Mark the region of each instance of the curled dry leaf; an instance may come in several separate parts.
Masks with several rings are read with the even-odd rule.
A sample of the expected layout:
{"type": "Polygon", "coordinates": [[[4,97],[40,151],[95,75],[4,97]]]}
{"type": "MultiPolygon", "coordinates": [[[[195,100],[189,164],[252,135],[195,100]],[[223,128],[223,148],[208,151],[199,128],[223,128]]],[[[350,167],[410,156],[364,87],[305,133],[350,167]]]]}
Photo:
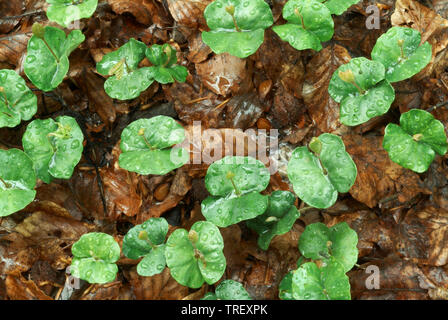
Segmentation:
{"type": "Polygon", "coordinates": [[[31,36],[31,32],[26,32],[20,31],[15,33],[3,36],[0,36],[0,62],[4,62],[14,66],[18,66],[23,56],[26,52],[27,44],[31,36]]]}
{"type": "Polygon", "coordinates": [[[206,25],[203,13],[207,5],[213,1],[211,0],[167,0],[168,8],[171,14],[175,21],[182,25],[192,28],[197,28],[202,27],[203,29],[206,25]]]}
{"type": "Polygon", "coordinates": [[[247,88],[250,83],[251,73],[247,68],[247,60],[238,58],[227,53],[216,55],[204,62],[195,65],[197,73],[201,78],[204,86],[213,92],[219,95],[226,96],[232,93],[234,94],[247,88]]]}
{"type": "Polygon", "coordinates": [[[115,281],[117,282],[114,282],[102,285],[96,284],[89,290],[87,294],[81,296],[80,300],[117,300],[119,297],[122,284],[120,281],[115,281]]]}
{"type": "Polygon", "coordinates": [[[39,258],[40,253],[37,247],[33,245],[33,243],[18,233],[13,232],[6,236],[1,238],[0,243],[0,274],[18,274],[22,272],[28,271],[39,258]]]}
{"type": "Polygon", "coordinates": [[[206,60],[207,58],[212,52],[211,48],[205,44],[202,40],[202,36],[200,32],[198,32],[188,37],[189,51],[187,58],[188,60],[196,64],[200,63],[206,60]]]}
{"type": "Polygon", "coordinates": [[[111,7],[113,11],[118,14],[122,14],[126,12],[132,14],[136,19],[140,23],[148,26],[152,24],[155,24],[159,26],[163,26],[169,24],[169,18],[165,12],[163,6],[159,3],[153,0],[107,0],[111,7]]]}
{"type": "Polygon", "coordinates": [[[31,280],[27,280],[21,275],[13,276],[15,275],[8,275],[5,282],[7,295],[12,300],[54,300],[48,296],[31,280]]]}
{"type": "Polygon", "coordinates": [[[397,197],[400,202],[403,203],[410,200],[419,194],[426,191],[423,187],[422,182],[417,174],[398,165],[390,160],[386,152],[382,147],[382,138],[378,136],[366,136],[348,135],[343,137],[347,152],[351,155],[358,169],[358,174],[355,183],[349,192],[357,200],[365,204],[371,208],[375,207],[380,201],[390,197],[397,197]]]}
{"type": "Polygon", "coordinates": [[[305,104],[308,108],[308,112],[317,127],[323,132],[333,132],[341,126],[339,119],[339,105],[328,95],[328,85],[335,70],[340,66],[349,62],[351,58],[347,50],[339,45],[331,44],[314,56],[306,66],[307,73],[306,74],[302,93],[305,104]]]}
{"type": "MultiPolygon", "coordinates": [[[[5,17],[16,16],[22,13],[23,7],[23,2],[22,0],[19,0],[15,1],[2,1],[0,4],[0,17],[5,17]]],[[[0,20],[0,34],[5,34],[9,32],[16,26],[19,21],[18,19],[13,19],[3,20],[4,19],[0,20]]]]}
{"type": "Polygon", "coordinates": [[[434,67],[434,59],[436,55],[447,47],[448,43],[448,20],[444,19],[434,11],[426,7],[414,0],[397,0],[394,13],[391,18],[392,26],[406,26],[419,30],[422,36],[421,43],[428,41],[432,46],[432,51],[433,55],[432,60],[420,73],[415,76],[415,80],[419,80],[431,74],[434,67]]]}

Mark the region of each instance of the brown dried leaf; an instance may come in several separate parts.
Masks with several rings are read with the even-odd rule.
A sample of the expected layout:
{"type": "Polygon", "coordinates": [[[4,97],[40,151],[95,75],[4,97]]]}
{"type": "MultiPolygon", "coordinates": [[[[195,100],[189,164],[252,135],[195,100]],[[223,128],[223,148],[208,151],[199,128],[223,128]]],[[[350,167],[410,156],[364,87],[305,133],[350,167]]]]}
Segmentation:
{"type": "MultiPolygon", "coordinates": [[[[7,17],[16,16],[22,13],[23,9],[23,0],[16,0],[14,1],[2,1],[0,4],[0,17],[7,17]]],[[[2,19],[0,22],[0,34],[5,34],[9,32],[16,26],[20,19],[2,19]]]]}
{"type": "Polygon", "coordinates": [[[40,254],[38,248],[18,233],[13,232],[7,236],[1,238],[0,243],[0,274],[18,274],[29,270],[38,259],[40,254]]]}
{"type": "Polygon", "coordinates": [[[203,28],[207,26],[205,21],[203,12],[208,4],[212,2],[212,0],[167,0],[168,7],[171,14],[175,21],[182,25],[187,26],[193,28],[203,28]]]}
{"type": "Polygon", "coordinates": [[[189,45],[189,52],[187,56],[187,59],[192,62],[196,64],[200,63],[206,60],[207,58],[212,52],[211,48],[205,44],[202,40],[202,36],[200,32],[198,32],[189,37],[188,41],[189,45]]]}
{"type": "Polygon", "coordinates": [[[139,23],[143,24],[148,26],[152,24],[155,24],[161,27],[169,23],[169,19],[167,15],[164,10],[163,6],[159,3],[153,0],[106,0],[112,8],[112,10],[118,14],[122,14],[127,12],[133,15],[139,23]]]}
{"type": "Polygon", "coordinates": [[[339,120],[339,105],[328,95],[328,86],[334,71],[341,65],[349,62],[351,58],[347,50],[339,45],[333,44],[328,46],[314,56],[306,66],[307,73],[306,74],[302,93],[304,101],[308,108],[308,112],[317,127],[323,132],[333,132],[341,126],[339,120]]]}
{"type": "Polygon", "coordinates": [[[418,174],[406,169],[391,161],[387,153],[382,147],[382,138],[378,136],[366,136],[348,135],[343,137],[347,151],[352,157],[356,164],[358,170],[358,174],[354,185],[349,192],[355,199],[365,204],[371,208],[375,207],[381,200],[392,196],[397,198],[402,203],[410,200],[422,192],[425,192],[418,174]]]}
{"type": "Polygon", "coordinates": [[[32,280],[26,280],[23,276],[19,275],[18,276],[8,275],[5,282],[8,297],[12,300],[54,300],[48,296],[41,290],[37,286],[32,280]]]}
{"type": "Polygon", "coordinates": [[[28,41],[31,36],[31,32],[26,32],[20,31],[15,33],[6,36],[0,37],[0,62],[4,62],[14,66],[18,66],[22,57],[26,53],[26,49],[28,41]]]}

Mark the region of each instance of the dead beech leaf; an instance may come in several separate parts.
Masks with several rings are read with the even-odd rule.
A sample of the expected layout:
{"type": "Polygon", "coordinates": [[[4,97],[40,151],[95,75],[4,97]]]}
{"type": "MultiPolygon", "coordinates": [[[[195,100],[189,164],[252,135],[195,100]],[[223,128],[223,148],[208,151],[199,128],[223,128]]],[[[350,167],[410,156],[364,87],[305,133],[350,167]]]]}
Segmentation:
{"type": "Polygon", "coordinates": [[[17,274],[28,271],[39,258],[40,253],[37,247],[32,245],[34,244],[30,241],[18,233],[14,232],[0,239],[0,274],[17,274]]]}
{"type": "Polygon", "coordinates": [[[438,53],[445,49],[448,44],[448,20],[444,19],[434,11],[426,7],[414,0],[397,0],[395,6],[395,10],[391,18],[391,22],[393,26],[407,26],[419,30],[422,35],[422,43],[428,41],[432,46],[432,51],[433,55],[432,60],[429,65],[414,77],[417,81],[431,74],[434,67],[434,59],[438,53]]]}
{"type": "MultiPolygon", "coordinates": [[[[0,17],[5,17],[16,16],[22,13],[23,7],[23,0],[17,0],[15,1],[2,1],[0,4],[0,17]]],[[[16,26],[19,21],[19,19],[10,19],[6,20],[0,20],[0,34],[5,34],[9,32],[16,26]]]]}
{"type": "Polygon", "coordinates": [[[31,36],[31,32],[23,32],[21,31],[19,32],[3,36],[0,37],[0,62],[4,62],[14,66],[18,66],[21,59],[24,54],[25,54],[28,41],[31,36]]]}
{"type": "Polygon", "coordinates": [[[254,92],[251,93],[239,95],[232,97],[226,105],[226,116],[225,118],[227,127],[232,128],[239,128],[244,130],[254,125],[262,114],[264,109],[256,93],[254,92]]]}
{"type": "Polygon", "coordinates": [[[96,284],[89,290],[87,294],[81,296],[80,300],[117,300],[120,293],[120,290],[122,286],[122,284],[119,280],[115,282],[109,283],[102,285],[96,284]]]}
{"type": "Polygon", "coordinates": [[[222,53],[224,54],[215,55],[210,59],[202,63],[196,64],[196,70],[198,75],[202,78],[202,82],[204,86],[213,92],[219,95],[226,96],[231,93],[237,93],[242,88],[247,87],[247,82],[250,82],[251,74],[246,68],[247,61],[231,55],[227,53],[222,53]]]}
{"type": "Polygon", "coordinates": [[[196,64],[200,63],[206,60],[207,58],[212,52],[211,48],[205,44],[202,40],[202,35],[199,31],[189,37],[188,41],[189,45],[189,52],[187,56],[187,59],[192,62],[196,64]]]}
{"type": "Polygon", "coordinates": [[[39,248],[40,259],[49,262],[53,268],[60,270],[65,268],[70,262],[71,253],[68,246],[79,239],[82,234],[89,232],[93,230],[93,226],[84,222],[80,222],[70,217],[56,215],[43,212],[35,212],[15,227],[15,230],[39,248]]]}
{"type": "Polygon", "coordinates": [[[406,259],[415,263],[433,266],[443,266],[448,264],[448,248],[447,244],[448,238],[448,211],[439,208],[427,207],[422,209],[412,208],[406,215],[404,219],[399,225],[399,236],[397,246],[398,252],[406,259]]]}
{"type": "Polygon", "coordinates": [[[338,67],[349,62],[351,58],[347,50],[339,45],[333,44],[328,46],[315,55],[306,66],[307,71],[305,77],[302,94],[305,103],[308,109],[308,112],[316,126],[323,132],[333,132],[341,126],[339,119],[339,105],[328,95],[328,89],[329,83],[334,72],[338,67]]]}
{"type": "Polygon", "coordinates": [[[382,138],[378,136],[369,136],[347,135],[342,137],[346,146],[347,151],[352,157],[357,167],[358,173],[354,186],[349,191],[354,198],[372,208],[376,206],[380,200],[390,197],[397,197],[400,202],[403,203],[410,200],[420,193],[425,192],[418,174],[406,169],[391,161],[387,153],[382,147],[382,138]]]}
{"type": "Polygon", "coordinates": [[[159,3],[153,0],[107,0],[111,7],[113,11],[118,14],[122,14],[127,12],[133,15],[139,23],[149,26],[149,25],[154,24],[158,25],[160,27],[165,25],[170,22],[168,17],[164,10],[163,6],[159,3]]]}
{"type": "Polygon", "coordinates": [[[211,0],[167,0],[168,8],[171,14],[175,21],[182,25],[193,28],[206,27],[206,24],[203,13],[207,5],[213,1],[211,0]]]}
{"type": "Polygon", "coordinates": [[[137,300],[180,300],[188,295],[188,288],[177,283],[171,276],[168,267],[162,273],[149,277],[143,277],[138,275],[134,268],[128,274],[129,282],[131,283],[135,296],[137,300]]]}
{"type": "Polygon", "coordinates": [[[5,282],[7,295],[12,300],[54,300],[48,296],[41,290],[37,286],[32,280],[27,280],[21,275],[16,276],[12,275],[8,275],[5,282]]]}

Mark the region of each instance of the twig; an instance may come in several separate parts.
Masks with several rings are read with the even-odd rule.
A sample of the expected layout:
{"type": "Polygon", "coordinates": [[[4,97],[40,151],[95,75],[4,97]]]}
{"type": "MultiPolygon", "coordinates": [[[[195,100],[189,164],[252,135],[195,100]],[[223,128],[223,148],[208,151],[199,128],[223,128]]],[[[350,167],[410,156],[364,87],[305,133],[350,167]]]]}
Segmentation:
{"type": "Polygon", "coordinates": [[[442,102],[438,104],[427,109],[426,110],[427,112],[431,112],[438,108],[443,107],[447,107],[448,105],[448,101],[444,101],[446,102],[442,102]]]}
{"type": "Polygon", "coordinates": [[[12,16],[1,17],[0,20],[15,20],[34,15],[42,14],[46,12],[43,10],[33,10],[35,11],[26,12],[20,15],[12,16]]]}

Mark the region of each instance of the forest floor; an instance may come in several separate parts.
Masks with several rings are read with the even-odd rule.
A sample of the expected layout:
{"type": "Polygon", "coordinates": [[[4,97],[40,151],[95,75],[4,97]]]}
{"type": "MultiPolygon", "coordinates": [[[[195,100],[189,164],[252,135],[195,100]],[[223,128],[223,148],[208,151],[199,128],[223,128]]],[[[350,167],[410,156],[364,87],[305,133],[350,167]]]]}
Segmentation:
{"type": "MultiPolygon", "coordinates": [[[[358,233],[359,263],[349,274],[352,299],[439,299],[448,297],[448,156],[437,157],[426,173],[418,174],[403,168],[390,160],[382,145],[385,126],[391,122],[397,123],[401,113],[416,108],[428,110],[448,127],[448,18],[448,0],[402,0],[362,1],[340,16],[334,16],[335,34],[320,52],[295,50],[269,29],[259,50],[247,59],[240,59],[226,54],[214,55],[201,39],[201,31],[207,29],[202,13],[209,0],[108,0],[101,3],[92,18],[82,20],[79,27],[87,38],[70,57],[70,69],[63,83],[52,92],[42,92],[27,82],[38,98],[38,112],[34,118],[47,118],[64,114],[75,117],[85,134],[85,145],[82,159],[70,180],[56,180],[50,184],[38,183],[36,200],[19,213],[0,219],[0,299],[198,299],[213,288],[205,285],[195,291],[180,285],[171,277],[168,269],[152,277],[140,277],[136,271],[136,261],[121,257],[116,281],[105,285],[91,285],[82,281],[79,289],[69,290],[66,285],[67,271],[71,258],[71,246],[85,232],[99,231],[113,235],[119,244],[130,227],[153,217],[165,217],[170,224],[170,232],[179,227],[189,229],[195,221],[204,220],[199,205],[208,194],[204,184],[207,164],[188,164],[165,176],[142,176],[121,169],[117,164],[121,131],[134,120],[163,114],[176,118],[190,131],[194,121],[201,121],[202,128],[223,128],[246,129],[278,129],[281,154],[278,172],[272,175],[268,190],[291,190],[285,172],[286,161],[295,147],[305,145],[315,136],[328,131],[341,136],[358,169],[358,178],[348,193],[340,195],[335,205],[325,210],[312,209],[304,212],[291,231],[274,239],[266,252],[258,248],[256,234],[241,223],[221,230],[224,239],[227,268],[223,278],[239,280],[255,299],[278,299],[278,284],[288,271],[295,269],[299,256],[297,242],[306,225],[321,221],[330,226],[344,220],[358,233]],[[388,113],[357,127],[346,127],[339,122],[339,105],[329,97],[327,89],[333,72],[352,57],[369,56],[378,37],[394,25],[411,27],[420,30],[423,39],[433,45],[433,59],[425,69],[413,78],[394,84],[396,99],[388,113]],[[113,100],[103,91],[104,78],[96,72],[95,64],[107,53],[126,43],[132,37],[149,45],[167,43],[178,49],[179,64],[186,66],[190,72],[186,82],[166,85],[153,84],[136,99],[128,101],[113,100]],[[381,13],[380,29],[368,29],[366,7],[377,3],[381,13]],[[367,290],[368,265],[378,265],[380,273],[380,289],[367,290]]],[[[0,69],[14,69],[22,75],[27,42],[34,22],[51,25],[45,14],[45,0],[11,0],[0,3],[0,69]]],[[[28,122],[24,122],[14,129],[0,128],[0,148],[21,148],[21,138],[28,122]]],[[[282,0],[266,0],[271,6],[276,23],[281,23],[282,0]]],[[[231,144],[223,139],[215,141],[204,141],[202,148],[213,148],[214,144],[231,144]]]]}

